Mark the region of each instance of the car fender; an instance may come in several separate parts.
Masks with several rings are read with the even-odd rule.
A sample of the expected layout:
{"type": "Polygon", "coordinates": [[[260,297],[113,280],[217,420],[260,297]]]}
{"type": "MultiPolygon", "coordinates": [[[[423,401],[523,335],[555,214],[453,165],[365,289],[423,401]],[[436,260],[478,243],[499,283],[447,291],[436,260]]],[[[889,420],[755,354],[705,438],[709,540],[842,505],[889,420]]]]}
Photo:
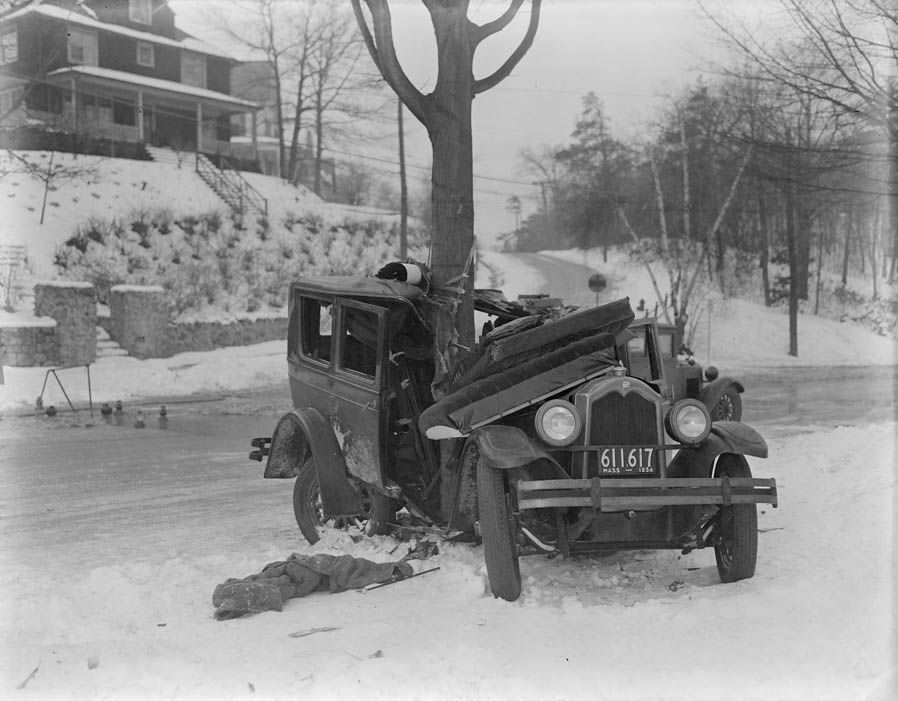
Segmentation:
{"type": "Polygon", "coordinates": [[[349,479],[346,462],[333,428],[321,413],[313,408],[297,408],[281,417],[272,436],[270,449],[264,477],[295,477],[309,455],[313,456],[318,478],[323,510],[326,517],[361,513],[362,507],[361,496],[349,479]]]}
{"type": "Polygon", "coordinates": [[[740,422],[723,421],[712,423],[711,434],[698,448],[683,448],[674,457],[668,466],[667,473],[668,477],[712,477],[717,458],[724,453],[730,453],[765,458],[769,455],[766,442],[760,434],[752,428],[740,422]]]}
{"type": "Polygon", "coordinates": [[[740,393],[744,393],[744,387],[740,382],[729,376],[719,377],[705,385],[699,394],[698,399],[710,410],[715,406],[722,395],[728,387],[732,386],[740,393]]]}
{"type": "Polygon", "coordinates": [[[545,461],[561,470],[556,460],[552,457],[521,429],[515,427],[500,425],[490,425],[473,430],[468,440],[476,443],[480,457],[486,460],[493,468],[506,470],[521,468],[537,461],[545,461]]]}

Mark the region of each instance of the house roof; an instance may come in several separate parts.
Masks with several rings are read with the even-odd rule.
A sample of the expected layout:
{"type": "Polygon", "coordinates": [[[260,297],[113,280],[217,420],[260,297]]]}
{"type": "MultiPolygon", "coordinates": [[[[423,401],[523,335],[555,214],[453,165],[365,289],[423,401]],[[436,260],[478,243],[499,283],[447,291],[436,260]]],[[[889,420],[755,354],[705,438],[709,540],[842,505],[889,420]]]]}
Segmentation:
{"type": "Polygon", "coordinates": [[[0,19],[3,23],[34,14],[41,16],[60,20],[86,27],[110,32],[150,43],[172,46],[229,60],[236,61],[232,56],[189,35],[180,40],[173,39],[150,32],[139,31],[112,23],[99,21],[92,13],[88,14],[54,5],[43,4],[39,1],[14,10],[0,19]]]}
{"type": "Polygon", "coordinates": [[[211,90],[195,87],[181,83],[127,72],[87,65],[72,65],[49,72],[47,78],[57,78],[82,76],[93,79],[95,82],[116,87],[141,88],[151,93],[191,97],[224,108],[237,108],[241,111],[251,111],[259,108],[256,103],[211,90]]]}

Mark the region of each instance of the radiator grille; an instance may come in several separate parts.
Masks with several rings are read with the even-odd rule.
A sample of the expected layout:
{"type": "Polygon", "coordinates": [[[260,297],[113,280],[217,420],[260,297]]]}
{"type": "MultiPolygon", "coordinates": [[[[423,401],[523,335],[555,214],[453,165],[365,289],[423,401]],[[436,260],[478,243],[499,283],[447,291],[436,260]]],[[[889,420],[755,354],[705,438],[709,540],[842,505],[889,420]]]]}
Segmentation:
{"type": "MultiPolygon", "coordinates": [[[[591,408],[588,444],[600,446],[653,446],[660,443],[656,403],[634,392],[624,394],[609,392],[593,402],[591,408]]],[[[645,452],[638,456],[635,469],[628,461],[629,454],[625,448],[612,455],[607,453],[605,461],[601,460],[601,453],[589,452],[587,460],[587,471],[590,476],[603,475],[625,475],[630,476],[652,474],[657,475],[658,470],[659,450],[653,450],[650,455],[645,452]],[[609,454],[615,469],[608,470],[609,454]],[[653,468],[648,473],[643,468],[649,467],[653,468]],[[600,469],[600,462],[605,462],[604,468],[600,469]]]]}

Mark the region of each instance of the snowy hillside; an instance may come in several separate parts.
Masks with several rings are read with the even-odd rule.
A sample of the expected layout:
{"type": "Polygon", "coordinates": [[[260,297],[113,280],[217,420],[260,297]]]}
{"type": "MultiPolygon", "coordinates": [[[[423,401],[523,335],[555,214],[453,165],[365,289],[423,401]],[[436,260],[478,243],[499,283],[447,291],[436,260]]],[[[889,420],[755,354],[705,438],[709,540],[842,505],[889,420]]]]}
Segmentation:
{"type": "MultiPolygon", "coordinates": [[[[77,226],[93,218],[122,217],[133,211],[169,210],[179,216],[194,215],[214,210],[227,211],[226,206],[195,172],[192,159],[186,156],[180,166],[173,162],[153,162],[34,151],[16,152],[31,164],[33,171],[27,173],[22,163],[5,153],[0,155],[0,169],[11,172],[0,181],[0,244],[26,245],[35,278],[55,277],[52,261],[55,248],[73,234],[77,226]],[[50,181],[44,208],[45,181],[40,177],[49,172],[57,174],[50,181]],[[44,223],[40,224],[42,208],[44,212],[44,223]]],[[[269,220],[280,223],[286,215],[316,213],[333,219],[350,215],[366,218],[390,216],[381,210],[327,204],[303,186],[291,186],[276,178],[247,173],[247,179],[269,201],[269,220]]]]}

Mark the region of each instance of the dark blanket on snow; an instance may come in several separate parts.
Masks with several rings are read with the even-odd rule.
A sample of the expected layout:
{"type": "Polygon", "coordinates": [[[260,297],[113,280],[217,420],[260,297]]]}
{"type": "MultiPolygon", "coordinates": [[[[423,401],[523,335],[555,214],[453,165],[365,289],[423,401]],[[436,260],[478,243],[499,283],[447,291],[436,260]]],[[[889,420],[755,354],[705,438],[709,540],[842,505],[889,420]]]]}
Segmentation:
{"type": "Polygon", "coordinates": [[[332,593],[361,588],[373,584],[410,576],[414,569],[406,562],[393,562],[377,563],[348,555],[335,556],[326,554],[304,555],[293,553],[286,560],[268,564],[260,572],[241,579],[229,579],[215,588],[213,595],[214,617],[219,620],[228,619],[269,610],[281,611],[285,601],[291,598],[304,596],[314,591],[328,590],[332,593]]]}

